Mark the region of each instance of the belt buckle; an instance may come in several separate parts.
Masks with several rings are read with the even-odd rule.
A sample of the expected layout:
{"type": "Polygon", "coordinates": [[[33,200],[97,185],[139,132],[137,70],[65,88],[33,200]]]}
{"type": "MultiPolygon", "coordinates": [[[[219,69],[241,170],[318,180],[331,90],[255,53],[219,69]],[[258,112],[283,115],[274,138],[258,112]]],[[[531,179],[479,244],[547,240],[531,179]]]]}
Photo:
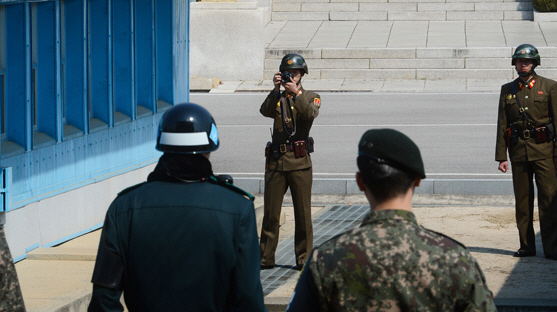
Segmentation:
{"type": "Polygon", "coordinates": [[[287,152],[287,148],[286,144],[282,144],[279,146],[280,150],[281,153],[285,153],[287,152]]]}
{"type": "Polygon", "coordinates": [[[524,139],[529,139],[530,137],[530,130],[525,130],[524,129],[523,134],[524,139]]]}

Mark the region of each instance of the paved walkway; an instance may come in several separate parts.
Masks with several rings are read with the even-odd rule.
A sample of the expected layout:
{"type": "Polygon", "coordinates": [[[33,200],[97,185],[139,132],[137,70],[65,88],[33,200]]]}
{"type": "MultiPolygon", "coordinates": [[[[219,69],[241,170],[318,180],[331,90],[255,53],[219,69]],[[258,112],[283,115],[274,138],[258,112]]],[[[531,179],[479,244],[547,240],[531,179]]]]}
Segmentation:
{"type": "MultiPolygon", "coordinates": [[[[517,247],[517,236],[512,205],[512,196],[444,196],[416,195],[414,202],[414,211],[420,224],[430,229],[444,233],[465,244],[477,259],[486,277],[488,285],[495,295],[497,305],[500,311],[555,311],[557,307],[557,272],[554,268],[557,262],[545,259],[542,254],[538,223],[535,223],[539,253],[537,257],[518,259],[511,256],[517,247]]],[[[92,286],[90,281],[101,231],[95,231],[56,247],[39,249],[29,253],[29,258],[19,262],[16,265],[27,309],[32,312],[45,311],[85,311],[90,299],[92,286]]],[[[315,206],[323,205],[314,210],[314,245],[317,246],[335,235],[358,225],[369,209],[364,197],[360,194],[349,196],[314,196],[315,206]]],[[[270,311],[284,311],[295,286],[299,272],[292,269],[294,262],[292,225],[287,222],[282,227],[291,229],[283,232],[277,251],[277,268],[260,272],[267,306],[270,311]]],[[[262,206],[262,195],[257,194],[256,207],[262,206]]],[[[287,200],[283,211],[293,210],[287,200]]]]}

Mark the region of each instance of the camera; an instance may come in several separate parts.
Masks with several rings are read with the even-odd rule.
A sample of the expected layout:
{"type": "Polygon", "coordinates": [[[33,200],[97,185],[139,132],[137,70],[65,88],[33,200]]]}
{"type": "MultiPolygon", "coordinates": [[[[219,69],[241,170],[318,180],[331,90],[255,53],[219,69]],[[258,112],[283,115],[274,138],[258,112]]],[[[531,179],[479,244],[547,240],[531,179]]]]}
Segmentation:
{"type": "Polygon", "coordinates": [[[294,79],[294,74],[291,73],[287,71],[281,73],[281,79],[283,83],[291,82],[290,78],[294,79]]]}

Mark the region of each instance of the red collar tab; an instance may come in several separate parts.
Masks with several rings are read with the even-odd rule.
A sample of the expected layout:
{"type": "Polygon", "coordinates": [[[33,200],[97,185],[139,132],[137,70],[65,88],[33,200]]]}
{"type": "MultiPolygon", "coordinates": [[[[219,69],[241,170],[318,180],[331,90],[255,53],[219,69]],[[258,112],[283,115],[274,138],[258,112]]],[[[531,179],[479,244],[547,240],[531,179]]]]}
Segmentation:
{"type": "Polygon", "coordinates": [[[536,80],[535,79],[531,79],[528,83],[522,82],[524,81],[519,81],[519,86],[521,90],[525,87],[523,86],[527,86],[531,89],[532,89],[536,82],[536,80]]]}

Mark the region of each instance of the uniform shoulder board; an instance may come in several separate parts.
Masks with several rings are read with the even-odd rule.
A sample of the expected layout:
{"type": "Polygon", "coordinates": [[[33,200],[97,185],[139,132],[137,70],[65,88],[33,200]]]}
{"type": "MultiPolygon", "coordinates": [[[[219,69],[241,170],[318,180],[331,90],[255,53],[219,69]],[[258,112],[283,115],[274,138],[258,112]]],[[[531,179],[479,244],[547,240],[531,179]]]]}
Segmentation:
{"type": "Polygon", "coordinates": [[[466,249],[468,248],[463,244],[453,238],[446,235],[442,233],[434,231],[430,229],[426,229],[429,231],[436,234],[444,237],[452,241],[466,249]]]}
{"type": "Polygon", "coordinates": [[[239,194],[248,198],[249,200],[254,201],[255,197],[251,194],[238,187],[234,185],[233,184],[233,180],[231,176],[227,175],[218,175],[220,176],[215,176],[210,178],[208,181],[215,184],[222,186],[239,194]]]}
{"type": "Polygon", "coordinates": [[[147,183],[148,182],[143,182],[127,188],[118,193],[119,194],[116,196],[121,196],[126,194],[134,190],[147,183]]]}

